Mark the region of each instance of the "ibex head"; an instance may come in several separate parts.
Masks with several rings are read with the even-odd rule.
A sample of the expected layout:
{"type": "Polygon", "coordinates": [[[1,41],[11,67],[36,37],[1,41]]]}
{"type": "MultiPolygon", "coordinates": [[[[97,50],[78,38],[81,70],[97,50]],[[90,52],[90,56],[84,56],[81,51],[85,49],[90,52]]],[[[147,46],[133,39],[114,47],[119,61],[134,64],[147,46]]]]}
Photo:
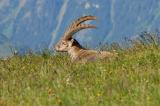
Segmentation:
{"type": "Polygon", "coordinates": [[[70,25],[68,29],[64,34],[64,35],[61,40],[57,43],[55,47],[56,51],[63,52],[67,52],[72,46],[77,45],[75,46],[80,46],[80,44],[74,39],[72,37],[75,33],[83,29],[90,28],[95,28],[97,27],[93,25],[83,24],[82,23],[88,20],[94,20],[97,18],[94,16],[86,16],[82,17],[75,21],[70,25]]]}
{"type": "Polygon", "coordinates": [[[63,39],[57,43],[55,47],[56,51],[65,52],[67,52],[70,47],[72,47],[73,41],[69,40],[65,40],[63,39]]]}

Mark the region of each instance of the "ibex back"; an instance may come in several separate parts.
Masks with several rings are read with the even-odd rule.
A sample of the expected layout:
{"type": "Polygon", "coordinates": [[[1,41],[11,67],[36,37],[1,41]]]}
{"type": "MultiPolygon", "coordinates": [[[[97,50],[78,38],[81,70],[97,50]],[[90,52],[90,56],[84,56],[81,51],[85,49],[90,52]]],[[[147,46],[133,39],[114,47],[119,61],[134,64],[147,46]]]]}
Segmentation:
{"type": "Polygon", "coordinates": [[[71,37],[75,34],[75,33],[83,29],[90,28],[95,28],[97,27],[93,25],[83,24],[82,23],[88,20],[94,20],[97,18],[94,16],[83,16],[85,17],[81,17],[77,20],[72,23],[69,27],[64,34],[64,35],[61,39],[56,45],[55,47],[56,51],[61,52],[68,52],[68,53],[70,56],[72,60],[81,60],[83,59],[88,60],[92,60],[101,59],[114,56],[115,54],[116,53],[112,53],[107,51],[103,51],[89,50],[82,47],[78,42],[78,41],[71,37]]]}

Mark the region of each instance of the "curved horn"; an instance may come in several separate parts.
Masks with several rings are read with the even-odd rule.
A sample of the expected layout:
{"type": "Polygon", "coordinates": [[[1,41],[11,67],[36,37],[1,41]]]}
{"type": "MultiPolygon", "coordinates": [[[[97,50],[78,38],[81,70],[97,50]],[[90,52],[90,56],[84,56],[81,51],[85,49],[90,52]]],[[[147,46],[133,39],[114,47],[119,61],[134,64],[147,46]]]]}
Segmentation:
{"type": "Polygon", "coordinates": [[[96,26],[92,25],[85,24],[81,24],[75,28],[73,28],[70,32],[66,33],[66,34],[69,38],[73,36],[71,35],[73,35],[79,31],[83,29],[92,28],[96,28],[96,26]],[[71,36],[69,36],[69,35],[70,35],[71,36]]]}
{"type": "Polygon", "coordinates": [[[93,25],[81,24],[82,23],[88,20],[94,20],[97,18],[94,16],[83,16],[85,17],[81,17],[75,21],[70,25],[68,29],[65,33],[63,39],[70,39],[73,35],[74,34],[79,31],[83,29],[90,28],[95,28],[97,27],[93,25]]]}
{"type": "Polygon", "coordinates": [[[88,20],[96,20],[96,17],[94,16],[86,16],[82,17],[75,21],[75,22],[77,26],[82,23],[88,20]]]}

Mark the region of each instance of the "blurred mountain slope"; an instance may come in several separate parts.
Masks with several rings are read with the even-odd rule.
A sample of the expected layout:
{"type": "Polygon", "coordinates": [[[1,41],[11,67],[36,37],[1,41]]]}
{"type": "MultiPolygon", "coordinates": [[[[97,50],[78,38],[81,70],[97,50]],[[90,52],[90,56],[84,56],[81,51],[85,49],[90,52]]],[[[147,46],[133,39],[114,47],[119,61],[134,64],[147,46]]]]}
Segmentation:
{"type": "MultiPolygon", "coordinates": [[[[159,30],[160,24],[160,0],[100,0],[102,1],[96,0],[0,0],[0,33],[4,35],[8,40],[12,46],[18,48],[22,52],[30,48],[35,51],[38,51],[44,48],[48,48],[52,49],[54,45],[59,39],[63,34],[68,25],[74,20],[81,16],[88,15],[93,15],[97,16],[97,21],[89,22],[89,23],[97,25],[97,29],[93,30],[89,30],[91,29],[81,31],[74,36],[82,45],[86,45],[93,48],[97,47],[101,43],[105,44],[106,43],[117,42],[121,42],[124,37],[133,38],[141,32],[146,31],[152,31],[159,30]]],[[[3,49],[0,52],[2,57],[4,53],[2,53],[3,49]]],[[[3,38],[0,41],[5,42],[3,38]]],[[[4,51],[7,49],[5,46],[4,51]]],[[[0,46],[4,46],[1,43],[0,46]]]]}

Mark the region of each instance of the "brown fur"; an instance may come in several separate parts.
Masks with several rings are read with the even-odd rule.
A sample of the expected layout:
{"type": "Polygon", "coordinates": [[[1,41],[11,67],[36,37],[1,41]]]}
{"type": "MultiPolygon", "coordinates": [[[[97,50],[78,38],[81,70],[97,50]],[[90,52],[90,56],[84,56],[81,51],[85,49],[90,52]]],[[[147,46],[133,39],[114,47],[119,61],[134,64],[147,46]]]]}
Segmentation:
{"type": "Polygon", "coordinates": [[[114,56],[117,53],[113,53],[106,51],[102,51],[88,50],[82,47],[78,42],[78,41],[72,38],[73,34],[79,31],[80,30],[88,28],[95,28],[95,26],[91,25],[82,24],[82,22],[89,20],[93,20],[97,18],[93,16],[85,16],[83,17],[82,17],[75,21],[70,25],[68,30],[65,33],[61,40],[57,43],[55,49],[56,47],[56,51],[63,52],[68,52],[68,53],[72,59],[73,60],[92,60],[101,59],[114,56]]]}

